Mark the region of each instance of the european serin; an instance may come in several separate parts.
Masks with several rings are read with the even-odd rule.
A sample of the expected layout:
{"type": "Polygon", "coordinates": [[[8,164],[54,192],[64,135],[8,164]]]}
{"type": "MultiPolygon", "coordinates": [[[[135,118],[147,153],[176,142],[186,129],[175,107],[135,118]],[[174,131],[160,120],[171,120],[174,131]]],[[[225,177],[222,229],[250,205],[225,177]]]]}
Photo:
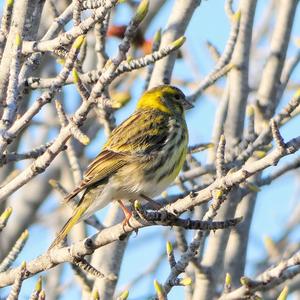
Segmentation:
{"type": "MultiPolygon", "coordinates": [[[[185,160],[188,141],[188,132],[185,120],[184,110],[192,107],[181,90],[169,85],[161,85],[144,93],[138,102],[135,112],[119,126],[114,129],[99,155],[89,165],[80,184],[65,199],[69,201],[82,191],[85,191],[72,216],[62,229],[52,244],[50,248],[59,244],[66,236],[74,225],[79,221],[87,218],[114,200],[121,200],[133,201],[139,199],[144,199],[148,200],[164,191],[178,174],[185,160]]],[[[124,205],[119,201],[124,211],[124,205]]]]}

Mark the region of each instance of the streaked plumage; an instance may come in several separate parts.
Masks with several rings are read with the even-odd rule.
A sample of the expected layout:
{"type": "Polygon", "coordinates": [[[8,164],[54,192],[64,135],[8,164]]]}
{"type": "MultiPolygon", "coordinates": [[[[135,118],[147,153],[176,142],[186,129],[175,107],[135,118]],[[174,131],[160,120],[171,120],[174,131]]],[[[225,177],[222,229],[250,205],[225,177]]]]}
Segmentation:
{"type": "Polygon", "coordinates": [[[178,88],[167,85],[162,85],[148,91],[140,98],[134,113],[114,130],[100,153],[89,165],[79,186],[66,197],[67,202],[75,197],[79,192],[85,191],[72,216],[63,228],[53,243],[50,248],[54,247],[62,241],[77,222],[85,219],[114,200],[125,200],[134,201],[144,195],[150,198],[160,194],[175,179],[183,165],[186,155],[188,139],[188,133],[184,115],[184,108],[190,105],[186,100],[184,95],[178,88]]]}

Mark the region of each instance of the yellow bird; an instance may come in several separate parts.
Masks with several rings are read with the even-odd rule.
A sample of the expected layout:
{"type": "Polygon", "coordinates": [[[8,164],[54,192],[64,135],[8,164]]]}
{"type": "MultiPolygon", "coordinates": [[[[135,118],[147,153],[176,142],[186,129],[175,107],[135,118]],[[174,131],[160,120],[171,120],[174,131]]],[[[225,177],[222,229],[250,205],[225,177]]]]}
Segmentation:
{"type": "Polygon", "coordinates": [[[80,201],[74,211],[72,216],[64,226],[50,247],[50,249],[58,245],[67,235],[73,226],[78,222],[85,219],[115,200],[119,201],[127,220],[130,213],[120,200],[132,201],[151,198],[162,193],[176,177],[180,171],[186,158],[188,139],[188,133],[184,110],[192,107],[181,90],[173,86],[167,85],[161,85],[144,93],[138,102],[136,109],[131,116],[112,131],[111,135],[101,151],[88,167],[80,184],[65,199],[69,201],[82,191],[84,191],[80,201]]]}

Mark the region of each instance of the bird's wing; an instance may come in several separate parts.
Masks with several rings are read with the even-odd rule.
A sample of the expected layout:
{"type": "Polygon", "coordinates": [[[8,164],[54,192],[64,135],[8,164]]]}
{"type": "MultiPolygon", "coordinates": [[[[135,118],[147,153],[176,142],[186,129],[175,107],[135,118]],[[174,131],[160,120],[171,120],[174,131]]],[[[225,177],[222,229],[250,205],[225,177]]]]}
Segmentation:
{"type": "Polygon", "coordinates": [[[74,189],[64,200],[68,201],[75,197],[78,193],[87,188],[97,183],[106,179],[114,173],[120,168],[126,164],[126,159],[122,154],[107,150],[103,150],[90,164],[85,172],[83,180],[79,184],[79,186],[74,189]]]}
{"type": "Polygon", "coordinates": [[[132,115],[113,131],[110,137],[104,147],[118,153],[123,153],[131,157],[154,154],[164,146],[169,136],[169,118],[163,113],[154,111],[142,110],[141,111],[137,111],[132,115]]]}
{"type": "Polygon", "coordinates": [[[91,162],[86,171],[83,178],[78,187],[71,192],[64,200],[68,201],[75,197],[81,191],[97,183],[106,179],[125,165],[139,156],[148,157],[152,156],[163,147],[168,137],[168,124],[164,115],[146,111],[137,111],[116,128],[111,134],[111,135],[100,154],[91,162]]]}

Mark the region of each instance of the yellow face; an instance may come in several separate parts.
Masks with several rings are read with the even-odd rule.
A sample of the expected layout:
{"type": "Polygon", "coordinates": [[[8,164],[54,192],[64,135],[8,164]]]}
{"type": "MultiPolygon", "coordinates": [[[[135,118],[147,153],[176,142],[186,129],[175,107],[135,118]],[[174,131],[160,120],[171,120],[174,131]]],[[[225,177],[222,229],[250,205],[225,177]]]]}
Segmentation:
{"type": "Polygon", "coordinates": [[[170,114],[174,114],[184,116],[184,110],[192,107],[192,105],[187,101],[185,96],[181,90],[175,87],[168,85],[161,85],[150,90],[144,93],[140,99],[137,105],[137,109],[157,109],[166,113],[170,114]]]}

